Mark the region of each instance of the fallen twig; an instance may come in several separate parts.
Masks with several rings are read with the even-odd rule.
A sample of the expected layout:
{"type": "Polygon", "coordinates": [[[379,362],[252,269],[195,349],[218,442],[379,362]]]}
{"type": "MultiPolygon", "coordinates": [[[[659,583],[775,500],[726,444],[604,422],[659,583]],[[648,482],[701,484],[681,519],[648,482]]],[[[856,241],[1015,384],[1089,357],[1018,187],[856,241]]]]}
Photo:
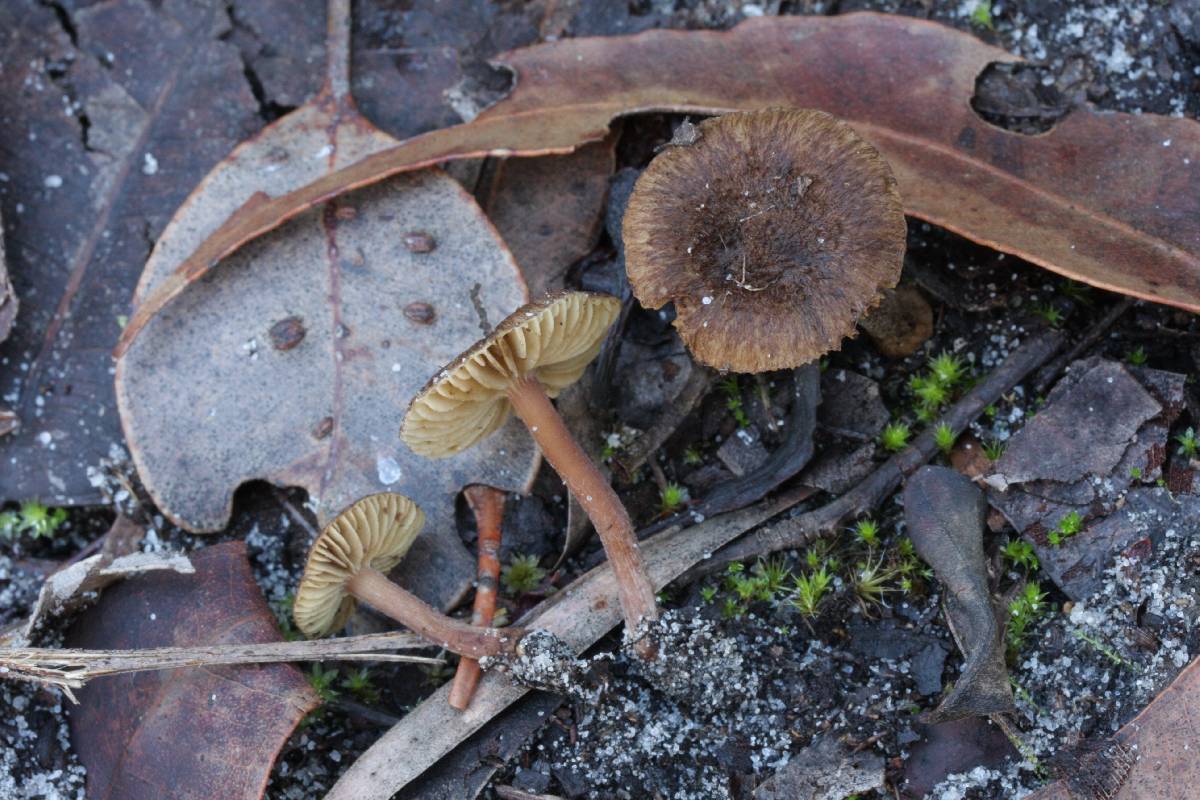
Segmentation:
{"type": "Polygon", "coordinates": [[[689,572],[685,579],[693,579],[720,569],[726,564],[781,550],[802,547],[817,538],[835,534],[847,520],[872,510],[896,488],[904,478],[924,464],[939,451],[933,433],[939,423],[946,423],[957,436],[991,404],[1052,357],[1063,344],[1063,336],[1054,330],[1026,341],[945,413],[936,423],[932,423],[904,450],[891,457],[860,483],[836,500],[803,514],[757,530],[745,538],[726,547],[700,569],[689,572]]]}
{"type": "Polygon", "coordinates": [[[1060,355],[1039,371],[1033,383],[1035,394],[1042,394],[1061,373],[1087,349],[1093,345],[1134,303],[1134,299],[1130,297],[1123,297],[1110,308],[1108,312],[1098,320],[1065,352],[1060,355]]]}
{"type": "Polygon", "coordinates": [[[428,643],[419,637],[409,633],[383,633],[337,639],[251,644],[156,648],[131,650],[98,650],[43,648],[16,648],[0,649],[0,676],[58,687],[74,701],[71,689],[80,688],[93,678],[125,673],[179,668],[239,664],[334,660],[349,661],[394,661],[433,664],[443,663],[441,659],[383,652],[389,650],[429,648],[428,643]]]}

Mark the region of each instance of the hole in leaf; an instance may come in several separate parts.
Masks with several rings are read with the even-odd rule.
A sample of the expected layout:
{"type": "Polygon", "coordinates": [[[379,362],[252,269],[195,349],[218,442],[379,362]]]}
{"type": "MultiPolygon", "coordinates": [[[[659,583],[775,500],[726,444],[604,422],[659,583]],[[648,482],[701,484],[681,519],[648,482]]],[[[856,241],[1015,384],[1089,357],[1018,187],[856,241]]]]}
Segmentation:
{"type": "Polygon", "coordinates": [[[1026,64],[991,63],[977,76],[975,91],[971,101],[971,108],[987,123],[1015,133],[1034,135],[1049,132],[1072,108],[1072,100],[1061,91],[1057,77],[1046,67],[1026,64]]]}

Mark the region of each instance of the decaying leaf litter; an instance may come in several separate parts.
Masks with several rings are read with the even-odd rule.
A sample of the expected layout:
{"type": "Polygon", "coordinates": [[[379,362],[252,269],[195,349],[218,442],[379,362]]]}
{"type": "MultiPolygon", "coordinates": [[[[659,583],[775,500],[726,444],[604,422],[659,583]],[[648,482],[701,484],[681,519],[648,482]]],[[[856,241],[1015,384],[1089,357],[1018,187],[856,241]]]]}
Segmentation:
{"type": "MultiPolygon", "coordinates": [[[[970,253],[970,248],[952,240],[944,240],[939,237],[931,234],[932,246],[929,248],[935,250],[937,254],[928,259],[921,259],[931,261],[935,265],[935,270],[928,270],[928,266],[926,266],[926,275],[921,276],[925,278],[920,284],[925,293],[933,297],[940,297],[940,293],[946,292],[946,277],[944,267],[946,261],[958,260],[960,262],[954,265],[955,269],[950,271],[960,273],[969,272],[986,271],[986,267],[982,270],[976,270],[977,264],[966,264],[964,267],[964,260],[969,261],[973,259],[968,258],[964,259],[961,254],[955,255],[956,249],[965,249],[970,253]],[[929,271],[941,272],[941,275],[929,276],[929,271]],[[939,266],[943,267],[940,271],[936,269],[939,266]],[[937,280],[942,277],[941,281],[937,280]]],[[[1062,301],[1058,309],[1058,313],[1066,315],[1067,319],[1066,325],[1070,331],[1074,332],[1076,326],[1085,327],[1088,320],[1091,316],[1091,312],[1086,307],[1086,303],[1080,303],[1074,306],[1062,301]]],[[[735,396],[732,392],[725,391],[723,395],[711,397],[706,401],[709,406],[708,413],[711,416],[732,416],[736,422],[738,416],[737,409],[729,408],[735,396]]],[[[1030,289],[1036,291],[1042,281],[1046,280],[1036,272],[1030,272],[1030,275],[1023,281],[1024,285],[1015,285],[1011,291],[998,291],[992,290],[992,294],[1006,297],[1020,296],[1030,289]]],[[[643,481],[643,488],[631,487],[635,489],[630,493],[630,497],[636,497],[637,492],[641,491],[643,498],[641,502],[644,507],[658,505],[658,498],[654,497],[654,488],[651,480],[643,481]]],[[[738,398],[742,401],[743,409],[742,413],[746,415],[746,409],[757,416],[757,411],[755,403],[755,387],[746,386],[739,390],[745,396],[738,398]]],[[[887,380],[883,380],[883,396],[894,404],[899,398],[900,404],[911,403],[911,398],[907,396],[907,392],[902,385],[898,391],[889,391],[887,380]]],[[[1176,355],[1160,354],[1154,353],[1153,340],[1151,336],[1142,335],[1142,339],[1134,339],[1134,341],[1146,341],[1144,347],[1150,354],[1151,359],[1162,360],[1167,362],[1180,360],[1180,356],[1176,355]],[[1150,344],[1150,348],[1145,346],[1150,344]]],[[[632,330],[635,336],[646,336],[648,332],[650,336],[657,335],[661,337],[661,328],[656,332],[653,326],[649,326],[649,331],[647,331],[647,320],[640,320],[635,319],[631,321],[632,330]]],[[[985,252],[981,253],[976,253],[976,258],[984,264],[990,264],[992,268],[992,273],[1004,273],[1004,267],[1009,265],[998,264],[994,261],[990,261],[985,252]]],[[[769,423],[772,417],[778,418],[785,409],[774,410],[773,409],[762,415],[767,419],[759,420],[755,420],[756,423],[761,422],[761,429],[769,429],[769,423]]],[[[1127,354],[1123,350],[1120,344],[1115,345],[1109,345],[1109,349],[1106,354],[1118,360],[1126,359],[1127,354]]],[[[966,348],[978,353],[980,362],[988,360],[990,355],[985,351],[990,349],[995,350],[1004,348],[989,347],[989,343],[984,343],[982,347],[974,348],[966,348]]],[[[1001,433],[1005,430],[1003,423],[1011,420],[999,420],[992,416],[991,427],[991,433],[1001,433]]],[[[1143,318],[1147,314],[1151,314],[1151,318],[1139,320],[1139,325],[1144,321],[1151,325],[1151,330],[1153,330],[1153,312],[1143,308],[1134,310],[1143,318]]],[[[524,775],[524,780],[530,781],[529,788],[533,790],[535,784],[539,780],[533,775],[537,770],[531,770],[526,767],[526,775],[524,775]]],[[[1121,330],[1122,335],[1132,335],[1136,336],[1138,329],[1135,324],[1131,324],[1122,325],[1121,330]]],[[[669,461],[667,464],[661,464],[660,469],[667,475],[671,477],[678,477],[679,475],[676,470],[671,469],[672,466],[669,461]]],[[[1178,365],[1178,363],[1160,363],[1152,360],[1153,366],[1175,367],[1183,372],[1188,372],[1188,367],[1178,365]]],[[[1186,336],[1183,341],[1175,342],[1171,349],[1181,351],[1185,354],[1188,346],[1186,336]]],[[[1074,301],[1075,290],[1069,287],[1064,287],[1062,295],[1064,299],[1074,301]]],[[[919,372],[924,367],[917,367],[918,359],[907,365],[909,372],[919,372]]],[[[1080,639],[1080,646],[1086,652],[1089,650],[1097,650],[1091,644],[1087,644],[1085,639],[1080,639]]],[[[943,320],[940,324],[940,336],[946,336],[949,331],[947,331],[947,323],[943,320]]],[[[672,121],[668,120],[665,123],[665,133],[667,137],[670,136],[670,132],[672,125],[672,121]]],[[[953,339],[949,342],[937,342],[935,338],[936,344],[930,346],[929,350],[934,352],[938,344],[944,344],[948,345],[953,344],[953,339]]],[[[275,514],[282,516],[281,507],[287,507],[275,504],[275,514]]],[[[1039,313],[1046,317],[1052,317],[1051,313],[1045,311],[1045,309],[1038,309],[1039,313]]],[[[965,326],[960,330],[955,332],[963,333],[970,332],[970,326],[965,326]]],[[[979,434],[983,441],[989,441],[990,437],[986,437],[983,431],[978,431],[979,434]]],[[[1038,314],[1032,314],[1030,318],[1036,321],[1040,318],[1038,314]]],[[[1149,691],[1144,685],[1138,690],[1144,693],[1149,691]]],[[[721,464],[725,464],[725,460],[719,458],[714,460],[721,464]]],[[[567,779],[564,777],[557,777],[553,779],[562,781],[567,779]]],[[[1111,663],[1109,656],[1102,656],[1103,659],[1111,663]]],[[[697,490],[704,486],[702,482],[697,484],[697,490]]],[[[631,500],[631,505],[637,506],[637,500],[631,500]]],[[[1128,711],[1134,710],[1136,706],[1130,705],[1128,711]]],[[[583,270],[583,275],[586,276],[588,272],[593,270],[583,270]]],[[[853,361],[844,365],[853,367],[853,361]]],[[[924,242],[917,242],[918,247],[924,245],[924,242]]],[[[768,438],[768,444],[773,444],[773,440],[768,438]]],[[[913,242],[910,242],[910,249],[913,250],[913,242]]],[[[259,534],[257,539],[262,540],[262,534],[259,534]]],[[[300,543],[299,548],[304,548],[304,543],[300,543]]],[[[899,384],[904,383],[904,379],[900,379],[899,384]]],[[[1148,479],[1148,483],[1158,479],[1148,479]]],[[[681,452],[679,458],[681,459],[684,457],[681,452]]],[[[981,283],[987,285],[980,280],[975,283],[981,283]]],[[[839,359],[845,356],[834,356],[839,359]]],[[[1028,302],[1036,302],[1030,298],[1028,302]]],[[[1183,359],[1187,359],[1187,355],[1183,355],[1183,359]]],[[[1171,444],[1173,450],[1175,446],[1174,443],[1171,444]]],[[[702,494],[697,494],[697,497],[702,497],[702,494]]],[[[991,300],[995,302],[995,295],[991,300]]],[[[953,326],[953,319],[949,324],[953,326]]],[[[739,439],[736,437],[729,437],[732,439],[739,439]]],[[[1175,654],[1172,658],[1179,658],[1175,654]]],[[[725,454],[730,457],[730,452],[725,454]]],[[[916,235],[920,240],[920,234],[916,235]]],[[[1128,348],[1133,351],[1136,348],[1128,348]]],[[[1092,636],[1093,640],[1098,637],[1092,636]]],[[[1022,301],[1026,298],[1022,296],[1022,301]]],[[[1093,303],[1097,300],[1093,298],[1093,303]]],[[[997,417],[1001,415],[997,412],[997,417]]],[[[1142,696],[1142,700],[1147,699],[1142,696]]],[[[799,759],[801,763],[804,759],[799,759]]],[[[895,390],[896,386],[891,387],[895,390]]],[[[1174,433],[1183,433],[1181,432],[1171,432],[1174,433]]],[[[1116,53],[1115,49],[1111,51],[1116,53]]],[[[1172,652],[1178,652],[1173,649],[1172,652]]],[[[870,735],[865,737],[869,739],[870,735]]],[[[528,764],[532,765],[533,761],[528,764]]],[[[1043,287],[1042,291],[1046,291],[1043,287]]],[[[190,187],[185,187],[185,190],[190,187]]],[[[997,343],[990,343],[994,345],[997,343]]]]}

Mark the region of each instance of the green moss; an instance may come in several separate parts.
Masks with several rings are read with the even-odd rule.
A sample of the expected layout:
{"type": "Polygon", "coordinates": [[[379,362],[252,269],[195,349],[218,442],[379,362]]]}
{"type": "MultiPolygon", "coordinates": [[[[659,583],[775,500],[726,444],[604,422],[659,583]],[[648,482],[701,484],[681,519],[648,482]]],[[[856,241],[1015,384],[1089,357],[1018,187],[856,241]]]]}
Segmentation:
{"type": "Polygon", "coordinates": [[[502,583],[510,595],[520,595],[531,591],[537,587],[546,575],[546,571],[540,567],[538,557],[534,555],[515,555],[508,566],[502,568],[501,579],[502,583]]]}
{"type": "Polygon", "coordinates": [[[884,428],[880,438],[882,446],[887,450],[891,452],[897,452],[904,449],[907,445],[911,435],[911,431],[908,425],[900,422],[890,424],[884,428]]]}
{"type": "Polygon", "coordinates": [[[944,453],[948,454],[954,446],[957,437],[952,428],[946,423],[941,423],[934,429],[934,438],[936,446],[944,453]]]}

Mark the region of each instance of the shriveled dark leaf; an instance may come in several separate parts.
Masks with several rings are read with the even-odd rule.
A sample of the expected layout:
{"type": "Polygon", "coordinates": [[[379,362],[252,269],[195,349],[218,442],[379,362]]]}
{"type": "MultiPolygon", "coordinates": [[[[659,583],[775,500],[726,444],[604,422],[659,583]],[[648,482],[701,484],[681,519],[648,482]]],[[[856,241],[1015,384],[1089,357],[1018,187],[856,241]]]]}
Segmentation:
{"type": "Polygon", "coordinates": [[[224,2],[153,3],[145,0],[51,4],[28,0],[0,3],[0,105],[5,119],[0,171],[7,176],[2,197],[9,275],[23,305],[17,323],[0,352],[0,397],[17,396],[12,409],[22,422],[20,429],[0,440],[0,498],[38,498],[52,504],[100,502],[103,498],[86,473],[122,442],[114,407],[109,350],[118,336],[148,245],[171,213],[206,172],[239,141],[263,125],[237,49],[222,38],[231,28],[224,2]]]}
{"type": "MultiPolygon", "coordinates": [[[[320,702],[302,673],[290,664],[275,664],[136,673],[97,679],[78,692],[80,706],[71,713],[72,743],[87,771],[88,798],[104,799],[256,800],[262,795],[275,757],[299,720],[320,702]]],[[[238,541],[214,546],[192,554],[195,574],[187,576],[155,574],[134,578],[106,591],[95,606],[81,616],[67,633],[66,646],[99,649],[123,649],[210,644],[259,643],[280,640],[276,623],[250,571],[244,543],[238,541]]]]}
{"type": "MultiPolygon", "coordinates": [[[[195,285],[117,364],[118,410],[141,479],[163,513],[190,530],[209,531],[224,526],[238,485],[259,478],[306,489],[321,523],[364,495],[390,489],[411,497],[425,512],[428,526],[401,568],[405,585],[439,607],[455,603],[472,581],[476,567],[457,537],[453,514],[456,493],[474,481],[513,491],[526,487],[534,459],[534,447],[517,421],[462,455],[434,462],[417,456],[401,443],[397,433],[408,403],[434,372],[480,336],[480,309],[495,322],[525,301],[524,285],[512,258],[473,199],[439,170],[404,175],[315,209],[232,258],[213,278],[195,285]],[[430,312],[420,317],[404,311],[418,304],[430,312]]],[[[318,96],[239,147],[208,176],[170,222],[147,263],[138,292],[143,296],[168,279],[175,267],[233,209],[266,191],[282,193],[395,142],[358,115],[347,89],[348,33],[345,4],[333,3],[327,84],[318,96]]]]}
{"type": "Polygon", "coordinates": [[[968,478],[948,468],[926,465],[909,478],[903,496],[908,532],[918,553],[934,570],[945,590],[944,607],[949,626],[966,661],[952,691],[935,710],[924,714],[924,721],[932,724],[963,717],[1007,712],[1013,709],[1012,691],[1007,676],[1002,630],[989,592],[987,570],[982,541],[987,505],[983,494],[968,478]]]}
{"type": "Polygon", "coordinates": [[[331,196],[396,173],[447,160],[488,154],[537,155],[566,152],[606,136],[612,118],[635,111],[714,112],[770,106],[816,107],[846,119],[884,154],[896,173],[908,212],[972,239],[1097,286],[1194,310],[1200,309],[1200,131],[1191,120],[1075,110],[1046,135],[1026,136],[991,126],[969,108],[977,77],[989,64],[1017,59],[964,33],[916,19],[869,14],[843,16],[751,19],[725,32],[656,31],[633,37],[564,40],[510,53],[502,60],[516,72],[516,87],[509,96],[467,124],[416,137],[290,193],[268,198],[229,217],[180,267],[176,275],[142,305],[125,332],[121,346],[126,347],[145,322],[226,254],[331,196]]]}
{"type": "MultiPolygon", "coordinates": [[[[1089,768],[1083,764],[1063,765],[1068,770],[1080,771],[1090,769],[1096,786],[1103,786],[1112,800],[1188,800],[1195,796],[1196,787],[1200,782],[1200,761],[1194,756],[1200,737],[1200,720],[1194,712],[1200,701],[1200,659],[1194,659],[1141,713],[1125,725],[1108,741],[1101,742],[1094,751],[1099,756],[1089,768]]],[[[1081,795],[1070,790],[1068,779],[1050,784],[1029,796],[1029,800],[1073,800],[1081,795]]]]}

